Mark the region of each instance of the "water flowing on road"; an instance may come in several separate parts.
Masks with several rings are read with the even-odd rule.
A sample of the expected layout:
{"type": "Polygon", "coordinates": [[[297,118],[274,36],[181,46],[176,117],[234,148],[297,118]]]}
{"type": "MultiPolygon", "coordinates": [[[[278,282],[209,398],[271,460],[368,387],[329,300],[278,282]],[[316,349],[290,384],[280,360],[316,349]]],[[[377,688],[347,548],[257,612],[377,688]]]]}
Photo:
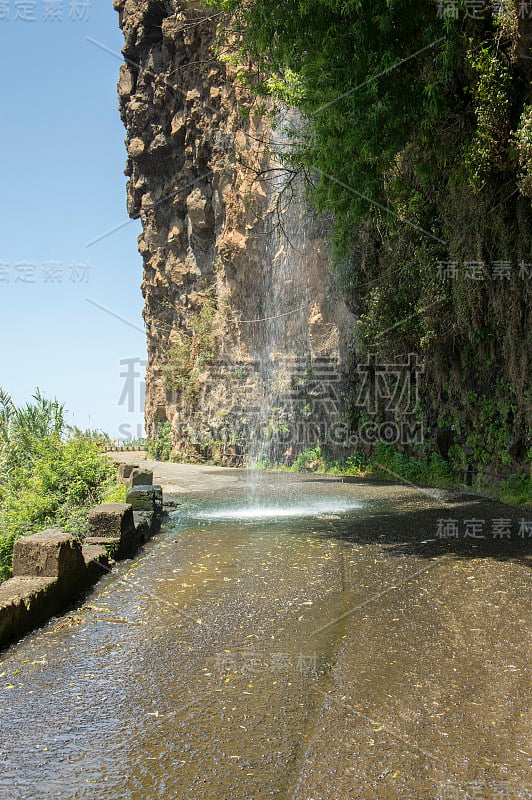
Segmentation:
{"type": "Polygon", "coordinates": [[[179,503],[163,530],[136,559],[121,563],[77,608],[21,641],[0,657],[0,797],[12,800],[168,800],[229,800],[278,798],[284,800],[444,800],[450,798],[531,798],[530,639],[531,588],[528,529],[522,525],[522,512],[476,498],[354,480],[267,473],[251,506],[244,472],[155,464],[156,477],[179,503]],[[471,519],[482,520],[484,539],[464,535],[471,519]],[[442,520],[456,520],[459,537],[442,537],[442,520]],[[505,520],[510,536],[493,536],[505,520]]]}

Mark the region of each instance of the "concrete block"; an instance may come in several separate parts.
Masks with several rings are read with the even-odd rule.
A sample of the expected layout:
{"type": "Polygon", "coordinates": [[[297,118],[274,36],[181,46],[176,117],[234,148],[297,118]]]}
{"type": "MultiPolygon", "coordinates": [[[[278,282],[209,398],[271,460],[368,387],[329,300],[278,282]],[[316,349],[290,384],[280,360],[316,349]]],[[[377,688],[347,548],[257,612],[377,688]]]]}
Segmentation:
{"type": "Polygon", "coordinates": [[[88,537],[112,538],[121,539],[125,535],[134,530],[133,514],[131,505],[127,503],[111,503],[107,504],[102,504],[90,510],[88,524],[88,537]]]}
{"type": "Polygon", "coordinates": [[[120,462],[118,469],[118,477],[119,481],[123,482],[127,482],[130,477],[133,470],[139,468],[139,464],[135,464],[120,462]]]}
{"type": "Polygon", "coordinates": [[[121,558],[133,552],[140,542],[140,538],[135,528],[132,508],[131,504],[117,503],[113,504],[102,504],[92,509],[89,513],[88,536],[84,541],[88,544],[115,544],[116,549],[112,556],[116,558],[121,558]]]}
{"type": "Polygon", "coordinates": [[[47,577],[16,577],[4,582],[0,586],[0,648],[4,647],[12,641],[22,636],[34,627],[43,623],[60,608],[62,598],[59,589],[59,582],[57,578],[47,577]]]}
{"type": "Polygon", "coordinates": [[[70,535],[58,529],[49,529],[29,536],[23,537],[15,542],[13,552],[13,577],[48,577],[62,579],[71,579],[73,575],[83,573],[85,566],[80,543],[70,535]]]}
{"type": "Polygon", "coordinates": [[[154,495],[154,502],[156,511],[162,515],[163,511],[163,492],[162,487],[158,485],[153,485],[154,495]]]}
{"type": "Polygon", "coordinates": [[[154,487],[149,485],[140,485],[132,487],[128,490],[126,500],[132,505],[133,511],[154,511],[155,497],[154,487]]]}
{"type": "Polygon", "coordinates": [[[151,485],[153,484],[153,471],[139,468],[133,470],[129,478],[129,487],[151,485]]]}
{"type": "Polygon", "coordinates": [[[85,539],[82,546],[82,553],[86,566],[89,586],[94,583],[105,573],[110,571],[109,564],[109,557],[106,545],[87,543],[85,539]]]}
{"type": "Polygon", "coordinates": [[[136,529],[141,538],[144,542],[148,540],[154,531],[155,517],[153,510],[142,510],[138,511],[134,511],[134,517],[136,529]]]}
{"type": "Polygon", "coordinates": [[[91,537],[85,537],[83,544],[83,552],[86,546],[95,546],[100,548],[104,548],[107,553],[109,548],[114,548],[115,551],[119,548],[121,541],[119,538],[109,537],[102,537],[95,536],[91,537]]]}

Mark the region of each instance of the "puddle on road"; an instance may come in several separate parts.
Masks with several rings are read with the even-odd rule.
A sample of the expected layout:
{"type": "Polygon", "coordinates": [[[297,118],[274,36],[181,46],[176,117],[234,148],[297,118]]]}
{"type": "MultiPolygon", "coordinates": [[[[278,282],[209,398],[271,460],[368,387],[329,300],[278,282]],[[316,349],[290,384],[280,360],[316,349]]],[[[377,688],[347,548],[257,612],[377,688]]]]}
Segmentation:
{"type": "Polygon", "coordinates": [[[204,520],[210,522],[271,522],[275,520],[298,518],[329,517],[333,515],[344,514],[364,508],[364,503],[354,500],[331,498],[316,499],[315,497],[309,496],[292,501],[287,500],[276,502],[262,500],[257,500],[239,505],[218,505],[211,509],[189,511],[188,518],[192,520],[204,520]]]}
{"type": "MultiPolygon", "coordinates": [[[[300,762],[325,692],[340,639],[341,622],[309,640],[309,632],[343,613],[346,607],[342,547],[329,539],[325,523],[282,505],[260,505],[268,519],[257,520],[257,509],[248,508],[247,525],[230,518],[238,506],[207,505],[203,500],[174,515],[170,531],[151,544],[142,559],[120,567],[74,615],[80,624],[54,630],[53,624],[16,646],[0,664],[7,686],[1,694],[3,740],[0,750],[0,787],[8,787],[11,800],[88,798],[102,800],[160,798],[286,798],[292,784],[294,767],[300,762]],[[39,720],[38,725],[21,728],[21,720],[39,720]]],[[[306,513],[355,509],[358,503],[311,500],[306,513]]]]}
{"type": "Polygon", "coordinates": [[[198,520],[217,521],[241,521],[266,522],[279,519],[319,517],[323,515],[333,515],[344,514],[364,507],[363,502],[329,499],[317,500],[313,498],[308,498],[292,503],[286,501],[282,503],[257,503],[225,507],[218,507],[190,514],[191,518],[198,520]]]}

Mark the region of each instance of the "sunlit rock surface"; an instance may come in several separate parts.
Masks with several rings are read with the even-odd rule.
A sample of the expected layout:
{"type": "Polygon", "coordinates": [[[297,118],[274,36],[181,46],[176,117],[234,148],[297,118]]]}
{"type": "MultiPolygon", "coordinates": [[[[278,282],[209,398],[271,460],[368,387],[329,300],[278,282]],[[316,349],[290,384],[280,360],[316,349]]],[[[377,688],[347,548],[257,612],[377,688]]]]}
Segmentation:
{"type": "Polygon", "coordinates": [[[148,344],[146,424],[148,434],[155,435],[159,422],[171,422],[174,447],[182,452],[237,464],[267,428],[275,441],[267,452],[254,453],[259,457],[279,456],[292,446],[292,453],[324,437],[341,413],[340,386],[348,369],[354,320],[342,299],[330,265],[325,236],[330,221],[318,218],[305,206],[303,182],[280,169],[275,154],[283,150],[283,127],[294,120],[279,120],[274,132],[236,76],[239,69],[223,60],[215,46],[216,21],[195,3],[164,4],[150,0],[119,0],[115,2],[126,41],[118,89],[121,113],[127,132],[128,212],[143,222],[138,246],[144,261],[143,287],[148,344]]]}

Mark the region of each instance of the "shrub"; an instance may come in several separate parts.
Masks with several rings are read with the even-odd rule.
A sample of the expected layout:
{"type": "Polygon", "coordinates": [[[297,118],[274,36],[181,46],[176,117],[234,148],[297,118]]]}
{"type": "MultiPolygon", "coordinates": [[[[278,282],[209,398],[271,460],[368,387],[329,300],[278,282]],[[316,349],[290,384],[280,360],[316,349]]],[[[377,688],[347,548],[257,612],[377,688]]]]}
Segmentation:
{"type": "Polygon", "coordinates": [[[158,424],[157,433],[155,437],[149,438],[146,447],[148,454],[157,459],[164,461],[168,461],[171,457],[173,444],[172,441],[172,432],[169,420],[158,424]]]}
{"type": "Polygon", "coordinates": [[[63,407],[55,401],[48,401],[37,391],[32,402],[23,408],[16,408],[8,396],[0,390],[0,581],[10,576],[13,544],[20,537],[47,527],[59,527],[81,539],[86,535],[88,509],[101,501],[116,481],[116,471],[110,461],[102,455],[99,446],[79,431],[68,431],[64,421],[63,407]]]}

